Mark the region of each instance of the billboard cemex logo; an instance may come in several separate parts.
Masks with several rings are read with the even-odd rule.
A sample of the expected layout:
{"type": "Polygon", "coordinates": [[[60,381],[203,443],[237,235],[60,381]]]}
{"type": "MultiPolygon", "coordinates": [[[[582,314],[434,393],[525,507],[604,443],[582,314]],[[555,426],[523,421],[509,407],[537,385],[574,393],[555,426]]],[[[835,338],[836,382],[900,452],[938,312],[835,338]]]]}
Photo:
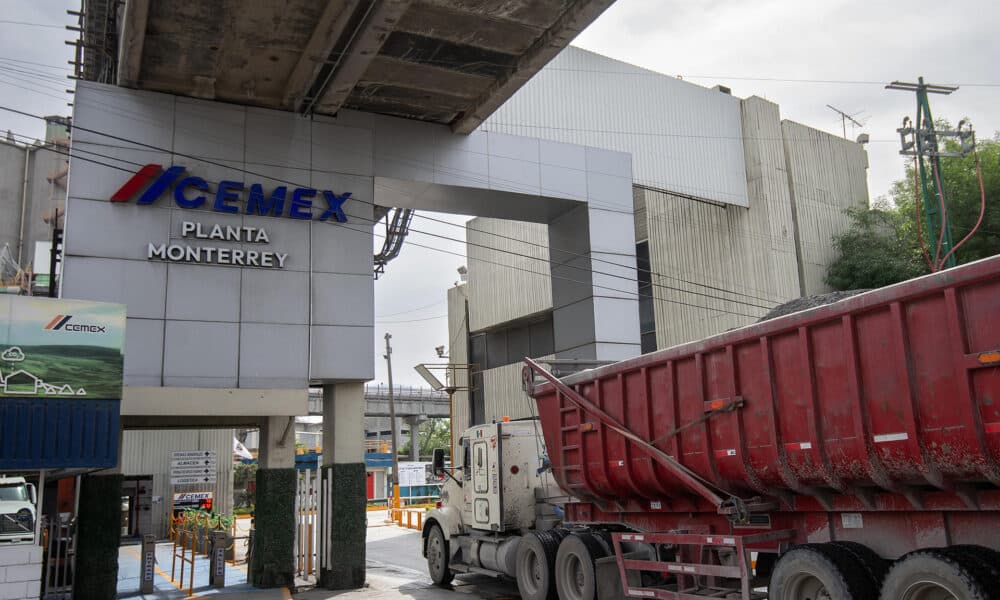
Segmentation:
{"type": "MultiPolygon", "coordinates": [[[[279,186],[266,195],[261,184],[256,183],[246,186],[242,182],[230,181],[220,181],[210,208],[217,212],[235,214],[240,212],[239,203],[242,191],[249,190],[244,214],[310,220],[348,222],[342,206],[351,196],[351,192],[337,194],[329,190],[320,191],[312,188],[293,188],[289,196],[288,186],[279,186]],[[327,206],[317,216],[313,214],[314,201],[320,201],[327,206]]],[[[109,198],[113,202],[127,202],[142,189],[147,188],[138,198],[137,204],[144,205],[152,204],[174,184],[173,197],[178,207],[189,209],[199,208],[210,202],[205,194],[209,192],[208,181],[196,176],[180,177],[185,173],[186,167],[174,165],[165,170],[161,165],[147,164],[141,168],[118,190],[109,198]]],[[[315,207],[322,208],[321,202],[316,202],[315,207]]]]}
{"type": "Polygon", "coordinates": [[[58,315],[48,323],[43,330],[52,331],[61,331],[96,333],[107,333],[107,326],[89,324],[71,323],[72,315],[58,315]]]}

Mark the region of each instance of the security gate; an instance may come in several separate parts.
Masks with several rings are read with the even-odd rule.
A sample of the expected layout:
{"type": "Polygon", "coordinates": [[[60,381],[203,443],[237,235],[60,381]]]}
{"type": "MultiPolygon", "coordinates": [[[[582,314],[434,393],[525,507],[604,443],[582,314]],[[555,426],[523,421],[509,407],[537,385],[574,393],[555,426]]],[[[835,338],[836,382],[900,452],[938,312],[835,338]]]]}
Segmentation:
{"type": "Polygon", "coordinates": [[[298,472],[298,484],[295,499],[295,510],[296,520],[294,546],[295,550],[295,572],[297,577],[315,580],[319,566],[317,559],[317,534],[320,529],[319,506],[320,473],[316,470],[304,470],[298,472]]]}

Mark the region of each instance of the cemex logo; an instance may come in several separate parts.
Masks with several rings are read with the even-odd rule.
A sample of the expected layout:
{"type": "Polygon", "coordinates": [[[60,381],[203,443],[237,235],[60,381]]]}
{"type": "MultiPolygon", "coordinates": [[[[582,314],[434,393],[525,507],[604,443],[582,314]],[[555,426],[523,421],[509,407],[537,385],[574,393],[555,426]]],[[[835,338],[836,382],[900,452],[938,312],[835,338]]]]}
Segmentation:
{"type": "MultiPolygon", "coordinates": [[[[261,184],[256,183],[246,186],[241,182],[220,181],[211,206],[213,211],[236,214],[240,212],[241,191],[249,190],[244,214],[324,221],[331,219],[341,223],[348,222],[342,206],[351,196],[350,192],[338,194],[328,190],[319,191],[311,188],[294,188],[289,196],[287,186],[276,187],[269,195],[265,195],[261,184]],[[316,197],[321,197],[326,206],[320,214],[314,216],[312,211],[316,197]]],[[[145,191],[138,197],[137,204],[144,205],[152,204],[174,184],[173,199],[179,207],[189,209],[199,208],[209,202],[205,195],[209,190],[208,182],[201,177],[191,176],[181,178],[186,169],[182,166],[172,166],[165,170],[160,164],[146,164],[110,197],[112,202],[127,202],[145,187],[145,191]]]]}
{"type": "Polygon", "coordinates": [[[51,331],[60,331],[98,333],[106,333],[106,326],[98,325],[71,323],[72,315],[58,315],[44,327],[44,330],[51,331]]]}

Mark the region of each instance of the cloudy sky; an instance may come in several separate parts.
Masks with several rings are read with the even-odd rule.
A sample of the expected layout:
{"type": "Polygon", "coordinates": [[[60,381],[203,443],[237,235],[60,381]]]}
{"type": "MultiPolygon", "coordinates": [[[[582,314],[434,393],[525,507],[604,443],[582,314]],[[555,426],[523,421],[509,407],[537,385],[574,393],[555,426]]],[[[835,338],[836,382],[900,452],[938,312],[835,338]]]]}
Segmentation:
{"type": "MultiPolygon", "coordinates": [[[[865,126],[846,130],[852,138],[863,132],[871,135],[869,184],[872,199],[882,196],[902,173],[896,130],[904,115],[914,114],[915,99],[913,94],[883,90],[884,83],[894,80],[914,81],[922,74],[930,83],[959,84],[962,89],[950,96],[932,96],[934,115],[956,121],[969,116],[981,138],[1000,130],[1000,70],[1000,47],[994,27],[1000,20],[1000,5],[982,0],[959,0],[948,3],[914,0],[904,2],[841,0],[806,2],[791,0],[741,0],[692,2],[688,0],[619,0],[574,42],[579,47],[704,85],[725,84],[739,97],[759,95],[779,104],[783,117],[840,135],[841,119],[825,105],[830,104],[851,114],[865,126]]],[[[463,258],[417,247],[421,244],[463,253],[462,244],[414,233],[399,259],[389,265],[388,273],[376,283],[377,347],[377,381],[385,381],[385,365],[381,358],[386,330],[393,334],[395,380],[418,385],[421,381],[411,368],[417,362],[437,362],[433,347],[447,344],[445,290],[457,280],[456,268],[464,263],[463,258]]],[[[64,11],[80,7],[77,0],[0,0],[0,104],[39,114],[65,114],[71,49],[62,42],[72,34],[61,27],[73,21],[64,11]]],[[[0,111],[0,130],[42,138],[44,129],[40,123],[0,111]]],[[[417,219],[416,228],[463,240],[463,230],[417,219]]]]}

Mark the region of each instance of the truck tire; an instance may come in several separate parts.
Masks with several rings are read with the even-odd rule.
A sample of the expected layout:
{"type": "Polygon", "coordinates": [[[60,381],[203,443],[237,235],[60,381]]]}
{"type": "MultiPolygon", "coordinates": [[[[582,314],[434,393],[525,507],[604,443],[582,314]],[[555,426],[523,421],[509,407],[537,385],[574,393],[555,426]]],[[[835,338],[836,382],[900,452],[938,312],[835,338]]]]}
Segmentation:
{"type": "Polygon", "coordinates": [[[570,534],[560,543],[555,563],[555,577],[559,600],[595,600],[597,596],[596,560],[607,555],[601,542],[594,535],[584,532],[570,534]]]}
{"type": "Polygon", "coordinates": [[[443,587],[448,585],[453,579],[454,575],[450,568],[449,562],[450,556],[448,542],[445,538],[441,527],[436,523],[431,526],[427,536],[426,553],[429,574],[434,584],[443,587]]]}
{"type": "Polygon", "coordinates": [[[519,592],[523,600],[553,600],[557,598],[556,582],[554,577],[556,556],[560,542],[564,536],[556,532],[559,530],[546,530],[544,531],[531,531],[523,536],[518,546],[516,561],[516,578],[519,592]]]}
{"type": "Polygon", "coordinates": [[[983,547],[971,545],[957,545],[939,549],[939,551],[959,561],[983,586],[989,600],[1000,600],[1000,590],[994,585],[986,585],[1000,582],[1000,568],[991,562],[990,550],[983,547]]]}
{"type": "Polygon", "coordinates": [[[989,600],[990,595],[986,586],[992,582],[979,579],[984,575],[978,572],[979,568],[966,558],[943,549],[932,549],[911,552],[895,562],[890,569],[882,588],[880,600],[939,600],[943,599],[966,600],[989,600]]]}
{"type": "Polygon", "coordinates": [[[768,585],[769,600],[864,600],[878,598],[878,590],[873,584],[868,574],[854,558],[842,548],[829,544],[806,544],[792,548],[779,558],[768,585]]]}
{"type": "Polygon", "coordinates": [[[836,546],[852,556],[869,575],[876,590],[880,589],[891,564],[891,562],[884,559],[868,547],[858,542],[846,541],[835,541],[828,544],[836,546]]]}

